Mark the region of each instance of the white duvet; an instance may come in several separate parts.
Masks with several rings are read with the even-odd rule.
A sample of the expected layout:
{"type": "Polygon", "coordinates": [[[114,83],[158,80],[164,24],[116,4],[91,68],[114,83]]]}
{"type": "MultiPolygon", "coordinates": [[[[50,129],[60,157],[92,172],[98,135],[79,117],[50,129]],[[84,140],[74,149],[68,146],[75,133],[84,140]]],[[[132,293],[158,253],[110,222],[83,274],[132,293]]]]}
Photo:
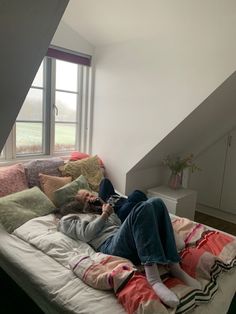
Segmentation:
{"type": "Polygon", "coordinates": [[[47,313],[100,313],[109,314],[111,308],[118,314],[123,314],[125,313],[122,307],[117,301],[112,292],[105,292],[91,288],[82,282],[71,270],[69,265],[69,261],[76,256],[93,254],[96,252],[88,245],[80,241],[76,241],[57,231],[56,225],[56,221],[53,215],[49,215],[37,218],[29,221],[14,231],[13,235],[28,243],[44,253],[36,262],[34,258],[34,267],[39,276],[36,275],[35,281],[40,285],[40,289],[47,301],[53,304],[55,311],[48,310],[47,313]],[[41,258],[45,253],[54,266],[54,270],[52,270],[52,266],[50,262],[50,269],[47,269],[47,265],[42,269],[41,258]]]}
{"type": "Polygon", "coordinates": [[[76,241],[70,238],[62,233],[57,231],[57,221],[53,215],[44,216],[30,220],[20,227],[13,232],[13,234],[34,246],[58,262],[66,268],[70,269],[69,265],[69,261],[76,256],[81,255],[90,255],[96,253],[90,246],[85,243],[80,241],[76,241]]]}

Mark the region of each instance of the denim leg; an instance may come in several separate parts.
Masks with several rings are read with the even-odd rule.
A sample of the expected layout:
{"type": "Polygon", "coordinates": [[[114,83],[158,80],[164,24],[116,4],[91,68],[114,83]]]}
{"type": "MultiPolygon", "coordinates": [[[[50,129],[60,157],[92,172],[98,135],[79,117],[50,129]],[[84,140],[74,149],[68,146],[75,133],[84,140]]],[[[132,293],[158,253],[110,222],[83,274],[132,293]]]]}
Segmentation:
{"type": "Polygon", "coordinates": [[[98,194],[101,199],[105,202],[109,199],[109,197],[115,194],[118,194],[115,191],[113,186],[111,182],[108,178],[103,178],[99,186],[99,190],[98,194]]]}
{"type": "Polygon", "coordinates": [[[118,202],[117,206],[116,207],[116,212],[122,223],[123,223],[126,218],[134,207],[134,206],[140,202],[148,200],[145,194],[141,191],[140,190],[136,190],[129,194],[127,199],[123,200],[121,201],[123,202],[118,202]]]}
{"type": "Polygon", "coordinates": [[[175,243],[172,225],[166,208],[164,204],[160,199],[152,198],[135,206],[116,234],[103,244],[99,249],[104,253],[124,257],[130,259],[135,264],[151,264],[156,263],[161,264],[176,263],[180,261],[175,243]]]}
{"type": "MultiPolygon", "coordinates": [[[[104,178],[101,182],[99,186],[99,190],[98,194],[101,199],[105,202],[113,195],[118,195],[115,191],[113,186],[111,182],[108,178],[104,178]]],[[[133,207],[127,208],[125,207],[123,212],[122,208],[127,202],[128,201],[127,198],[121,197],[115,206],[114,209],[115,212],[121,220],[123,222],[126,217],[129,213],[132,208],[133,207]]]]}
{"type": "Polygon", "coordinates": [[[123,223],[132,210],[136,204],[128,201],[127,199],[122,199],[120,203],[120,200],[117,205],[115,207],[115,213],[117,214],[121,221],[123,223]]]}
{"type": "Polygon", "coordinates": [[[131,202],[132,202],[136,204],[142,201],[146,201],[147,199],[147,198],[146,194],[139,190],[135,190],[130,194],[128,196],[128,201],[131,202]]]}

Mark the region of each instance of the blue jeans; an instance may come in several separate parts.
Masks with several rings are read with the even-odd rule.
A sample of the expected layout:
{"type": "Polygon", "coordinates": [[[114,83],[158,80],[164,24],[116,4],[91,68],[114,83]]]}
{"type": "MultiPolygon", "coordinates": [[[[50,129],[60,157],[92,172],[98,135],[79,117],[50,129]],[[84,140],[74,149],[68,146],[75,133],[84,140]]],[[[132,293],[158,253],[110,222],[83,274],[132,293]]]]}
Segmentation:
{"type": "Polygon", "coordinates": [[[175,242],[172,226],[168,212],[162,200],[154,197],[136,205],[132,210],[116,234],[109,238],[100,246],[99,251],[107,254],[119,256],[129,259],[136,265],[142,264],[147,265],[156,263],[159,264],[163,264],[176,263],[180,261],[175,242]]]}
{"type": "MultiPolygon", "coordinates": [[[[128,198],[122,197],[119,200],[116,204],[114,208],[115,213],[117,214],[121,221],[122,222],[124,221],[131,211],[135,205],[139,203],[139,202],[146,201],[147,199],[146,195],[141,191],[137,190],[134,191],[128,195],[128,198]]],[[[109,198],[110,196],[114,195],[118,195],[115,191],[113,186],[110,180],[106,178],[104,178],[101,182],[99,188],[99,192],[98,194],[101,199],[106,202],[109,198]]]]}

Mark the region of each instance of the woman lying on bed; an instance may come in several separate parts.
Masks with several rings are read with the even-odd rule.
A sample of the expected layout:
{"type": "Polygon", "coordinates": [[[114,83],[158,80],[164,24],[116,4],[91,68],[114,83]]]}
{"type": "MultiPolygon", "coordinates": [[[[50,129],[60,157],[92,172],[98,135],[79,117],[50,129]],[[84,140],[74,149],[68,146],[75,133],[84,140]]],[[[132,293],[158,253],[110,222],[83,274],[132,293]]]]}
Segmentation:
{"type": "Polygon", "coordinates": [[[100,215],[90,202],[92,196],[90,192],[86,190],[80,190],[75,200],[59,208],[59,212],[61,218],[57,229],[74,239],[78,239],[88,243],[97,251],[126,258],[130,260],[136,265],[140,264],[144,265],[145,273],[148,281],[158,296],[167,306],[174,307],[178,305],[179,300],[175,294],[164,285],[160,277],[157,265],[160,264],[169,266],[170,273],[181,280],[186,284],[200,290],[200,285],[198,281],[191,277],[181,269],[179,263],[180,259],[176,247],[172,226],[168,212],[163,202],[159,199],[153,198],[137,203],[133,208],[123,223],[115,213],[113,207],[107,203],[103,203],[100,215]],[[80,212],[87,215],[79,215],[80,212]]]}
{"type": "Polygon", "coordinates": [[[104,178],[101,182],[99,186],[98,197],[94,194],[86,190],[79,190],[78,195],[77,193],[76,199],[80,199],[84,204],[89,203],[91,208],[98,211],[102,212],[102,205],[105,203],[109,203],[113,207],[114,211],[122,222],[124,221],[132,209],[135,205],[142,201],[146,201],[147,199],[146,195],[142,191],[138,190],[133,191],[128,197],[123,197],[116,193],[112,183],[108,178],[104,178]]]}

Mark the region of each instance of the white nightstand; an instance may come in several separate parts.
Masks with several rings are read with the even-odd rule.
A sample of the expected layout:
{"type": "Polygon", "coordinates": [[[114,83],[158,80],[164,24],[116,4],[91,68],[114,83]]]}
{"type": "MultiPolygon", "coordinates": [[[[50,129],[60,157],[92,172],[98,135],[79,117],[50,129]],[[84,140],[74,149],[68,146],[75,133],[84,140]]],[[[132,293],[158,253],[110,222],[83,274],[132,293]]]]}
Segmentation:
{"type": "Polygon", "coordinates": [[[193,190],[182,188],[175,190],[168,188],[170,187],[164,186],[157,186],[159,187],[152,188],[147,190],[147,195],[149,198],[152,197],[157,197],[162,199],[166,206],[169,212],[178,216],[184,217],[190,219],[190,220],[194,220],[195,211],[196,207],[197,192],[193,190]]]}

